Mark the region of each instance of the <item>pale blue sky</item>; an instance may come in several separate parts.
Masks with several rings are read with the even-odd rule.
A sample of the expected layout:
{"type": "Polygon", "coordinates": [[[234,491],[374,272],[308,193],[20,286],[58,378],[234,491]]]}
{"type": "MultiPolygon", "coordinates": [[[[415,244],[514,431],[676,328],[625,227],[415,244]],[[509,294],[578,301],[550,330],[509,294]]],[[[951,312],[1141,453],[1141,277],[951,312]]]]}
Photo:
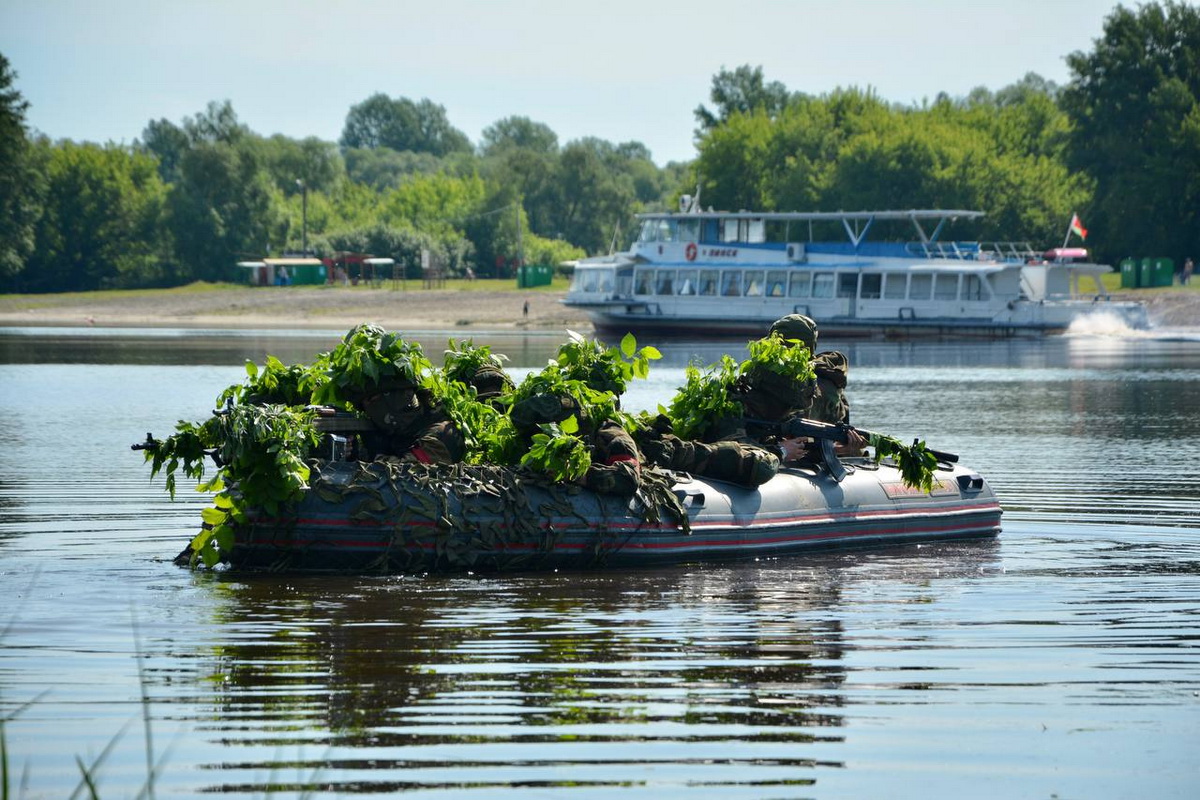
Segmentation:
{"type": "Polygon", "coordinates": [[[818,94],[840,87],[872,87],[885,100],[910,104],[944,91],[959,97],[978,85],[998,90],[1032,71],[1061,84],[1069,79],[1065,55],[1091,49],[1116,1],[1110,0],[824,0],[748,0],[673,2],[606,0],[587,2],[408,0],[0,0],[0,50],[18,73],[17,87],[31,104],[27,119],[32,127],[56,139],[132,142],[151,119],[179,120],[203,109],[210,100],[230,100],[241,121],[258,133],[337,140],[349,108],[376,92],[418,99],[426,97],[444,106],[451,122],[477,142],[483,128],[502,117],[519,114],[550,125],[563,143],[584,136],[645,143],[659,163],[693,157],[694,108],[707,101],[712,76],[724,66],[761,65],[768,80],[782,81],[790,90],[818,94]]]}

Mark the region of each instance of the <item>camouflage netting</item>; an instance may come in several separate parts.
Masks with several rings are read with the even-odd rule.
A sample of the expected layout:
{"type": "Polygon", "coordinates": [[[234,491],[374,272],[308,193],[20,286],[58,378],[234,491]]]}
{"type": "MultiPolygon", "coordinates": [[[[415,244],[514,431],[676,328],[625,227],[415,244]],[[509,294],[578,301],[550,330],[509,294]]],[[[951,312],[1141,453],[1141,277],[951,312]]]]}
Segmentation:
{"type": "Polygon", "coordinates": [[[534,471],[487,465],[449,464],[423,464],[382,459],[347,468],[347,464],[312,463],[311,491],[330,504],[344,507],[351,521],[386,523],[392,534],[385,553],[365,569],[385,572],[427,570],[514,569],[536,567],[566,531],[587,531],[590,545],[579,556],[579,567],[601,565],[609,554],[621,549],[640,529],[665,525],[690,533],[687,514],[673,490],[674,480],[671,473],[652,468],[642,469],[640,487],[633,498],[599,495],[575,484],[552,482],[534,471]]]}

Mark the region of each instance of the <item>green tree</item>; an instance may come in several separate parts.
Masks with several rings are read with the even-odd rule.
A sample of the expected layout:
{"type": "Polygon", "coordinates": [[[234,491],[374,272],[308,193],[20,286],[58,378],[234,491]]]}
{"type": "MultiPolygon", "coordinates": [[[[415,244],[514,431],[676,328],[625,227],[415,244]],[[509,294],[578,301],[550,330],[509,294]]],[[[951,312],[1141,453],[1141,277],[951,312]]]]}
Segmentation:
{"type": "Polygon", "coordinates": [[[345,176],[345,166],[341,155],[335,143],[322,141],[316,136],[298,140],[277,134],[267,139],[258,140],[257,146],[265,169],[276,187],[286,195],[296,194],[302,190],[296,181],[301,181],[308,191],[331,192],[345,176]]]}
{"type": "Polygon", "coordinates": [[[382,93],[377,93],[361,103],[354,106],[348,112],[340,142],[343,149],[387,147],[397,151],[411,151],[443,156],[456,152],[468,152],[472,149],[468,137],[449,123],[444,107],[426,99],[416,102],[406,98],[393,99],[382,93]]]}
{"type": "Polygon", "coordinates": [[[714,77],[709,97],[715,108],[711,111],[703,105],[698,106],[694,113],[700,128],[697,132],[699,136],[723,123],[735,114],[746,114],[760,111],[770,117],[774,117],[786,107],[793,98],[783,83],[777,81],[765,82],[761,66],[752,68],[748,65],[741,65],[731,72],[723,67],[714,77]]]}
{"type": "Polygon", "coordinates": [[[165,119],[153,120],[147,124],[138,145],[158,158],[160,175],[165,182],[173,183],[179,179],[181,163],[185,154],[193,147],[201,143],[216,143],[235,144],[250,134],[249,128],[239,122],[229,100],[221,102],[211,101],[205,110],[183,120],[181,124],[177,125],[165,119]]]}
{"type": "Polygon", "coordinates": [[[29,259],[23,282],[26,291],[79,291],[144,285],[159,282],[163,276],[162,266],[166,255],[163,220],[166,192],[152,156],[120,146],[79,145],[68,141],[53,145],[42,141],[47,186],[43,212],[37,224],[37,248],[29,259]]]}
{"type": "Polygon", "coordinates": [[[1184,3],[1156,2],[1129,9],[1119,5],[1105,20],[1104,32],[1091,52],[1076,52],[1067,57],[1074,78],[1062,92],[1062,103],[1072,122],[1069,149],[1069,165],[1088,174],[1095,183],[1095,200],[1089,208],[1081,209],[1097,248],[1110,261],[1129,255],[1173,255],[1177,260],[1200,252],[1200,9],[1184,3]]]}
{"type": "Polygon", "coordinates": [[[517,149],[548,155],[558,152],[558,137],[548,125],[533,121],[526,117],[518,116],[511,116],[497,121],[483,130],[481,137],[480,150],[484,156],[494,155],[504,150],[517,149]]]}
{"type": "Polygon", "coordinates": [[[458,237],[464,221],[479,211],[485,196],[484,181],[477,176],[458,178],[442,173],[415,177],[386,193],[382,199],[383,218],[394,224],[404,224],[440,237],[458,237]]]}
{"type": "Polygon", "coordinates": [[[395,188],[412,175],[433,174],[445,170],[445,161],[432,153],[407,151],[399,152],[386,146],[367,148],[351,148],[344,151],[347,175],[352,181],[369,186],[379,191],[395,188]]]}
{"type": "Polygon", "coordinates": [[[25,261],[34,248],[34,224],[39,211],[42,182],[39,171],[35,170],[24,120],[28,104],[14,87],[16,75],[6,58],[0,53],[0,282],[12,286],[24,267],[25,261]]]}
{"type": "Polygon", "coordinates": [[[264,255],[269,245],[270,232],[274,226],[271,183],[254,148],[221,142],[194,145],[184,156],[180,166],[180,178],[170,194],[169,210],[170,226],[176,242],[176,252],[183,268],[182,279],[231,280],[236,278],[235,263],[239,258],[264,255]]]}

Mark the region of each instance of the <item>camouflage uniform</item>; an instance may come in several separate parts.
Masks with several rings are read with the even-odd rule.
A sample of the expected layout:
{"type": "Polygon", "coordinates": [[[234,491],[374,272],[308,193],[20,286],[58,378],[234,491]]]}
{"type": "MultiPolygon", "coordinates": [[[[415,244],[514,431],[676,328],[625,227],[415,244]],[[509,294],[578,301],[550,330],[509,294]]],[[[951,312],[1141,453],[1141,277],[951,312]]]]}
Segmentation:
{"type": "Polygon", "coordinates": [[[364,412],[378,430],[374,436],[368,436],[367,447],[376,456],[390,456],[401,461],[414,461],[422,463],[454,463],[462,460],[465,454],[465,443],[461,432],[427,390],[410,386],[394,388],[368,396],[362,402],[364,412]]]}
{"type": "Polygon", "coordinates": [[[832,424],[849,421],[849,404],[844,392],[847,383],[848,359],[843,353],[836,351],[816,353],[817,329],[815,322],[804,315],[794,314],[779,319],[771,326],[770,334],[776,334],[787,340],[795,340],[807,347],[811,355],[811,365],[816,375],[816,392],[811,404],[806,410],[807,418],[832,424]]]}
{"type": "Polygon", "coordinates": [[[844,391],[847,382],[848,360],[844,354],[838,351],[826,351],[816,355],[811,363],[816,375],[816,394],[808,413],[808,418],[819,421],[833,424],[849,422],[849,404],[844,391]]]}
{"type": "Polygon", "coordinates": [[[510,411],[510,418],[519,432],[526,437],[533,436],[539,425],[562,422],[572,416],[577,416],[585,440],[590,441],[592,463],[581,482],[587,488],[598,493],[632,496],[638,488],[641,455],[632,436],[614,420],[605,420],[595,427],[581,414],[578,403],[568,395],[538,394],[516,403],[510,411]]]}
{"type": "Polygon", "coordinates": [[[718,419],[702,435],[700,441],[684,441],[667,432],[662,424],[642,442],[643,449],[652,462],[664,467],[749,486],[757,486],[767,482],[778,472],[782,460],[774,444],[778,437],[778,423],[798,409],[808,409],[816,388],[812,381],[798,382],[762,368],[755,368],[740,378],[731,389],[733,396],[743,407],[745,414],[718,419]]]}
{"type": "MultiPolygon", "coordinates": [[[[779,436],[778,423],[794,415],[809,416],[813,406],[821,396],[821,380],[799,382],[758,366],[739,379],[732,388],[733,398],[741,404],[745,415],[717,419],[697,442],[684,441],[662,430],[648,435],[642,446],[649,459],[662,466],[750,486],[761,485],[775,476],[781,464],[781,455],[776,446],[779,436]]],[[[795,340],[812,352],[816,345],[817,327],[811,318],[796,314],[782,318],[772,325],[769,335],[777,335],[786,340],[795,340]]],[[[820,402],[836,404],[831,383],[820,402]]],[[[844,367],[841,374],[844,383],[844,367]]]]}

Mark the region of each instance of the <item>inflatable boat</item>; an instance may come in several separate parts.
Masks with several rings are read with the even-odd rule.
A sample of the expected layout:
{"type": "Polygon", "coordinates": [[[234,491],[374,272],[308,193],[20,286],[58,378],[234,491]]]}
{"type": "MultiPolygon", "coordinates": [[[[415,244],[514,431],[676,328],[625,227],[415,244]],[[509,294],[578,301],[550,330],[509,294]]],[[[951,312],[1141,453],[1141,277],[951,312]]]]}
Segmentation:
{"type": "Polygon", "coordinates": [[[957,464],[941,463],[929,492],[907,487],[893,463],[847,458],[838,470],[819,463],[787,467],[762,487],[752,488],[656,468],[643,469],[643,488],[632,498],[596,494],[576,484],[553,484],[525,470],[492,466],[330,461],[314,463],[310,489],[301,500],[277,515],[251,514],[237,528],[228,560],[234,569],[312,572],[345,571],[393,573],[470,572],[648,566],[700,561],[779,557],[823,549],[993,537],[1000,532],[1001,507],[992,489],[981,475],[957,464]]]}

